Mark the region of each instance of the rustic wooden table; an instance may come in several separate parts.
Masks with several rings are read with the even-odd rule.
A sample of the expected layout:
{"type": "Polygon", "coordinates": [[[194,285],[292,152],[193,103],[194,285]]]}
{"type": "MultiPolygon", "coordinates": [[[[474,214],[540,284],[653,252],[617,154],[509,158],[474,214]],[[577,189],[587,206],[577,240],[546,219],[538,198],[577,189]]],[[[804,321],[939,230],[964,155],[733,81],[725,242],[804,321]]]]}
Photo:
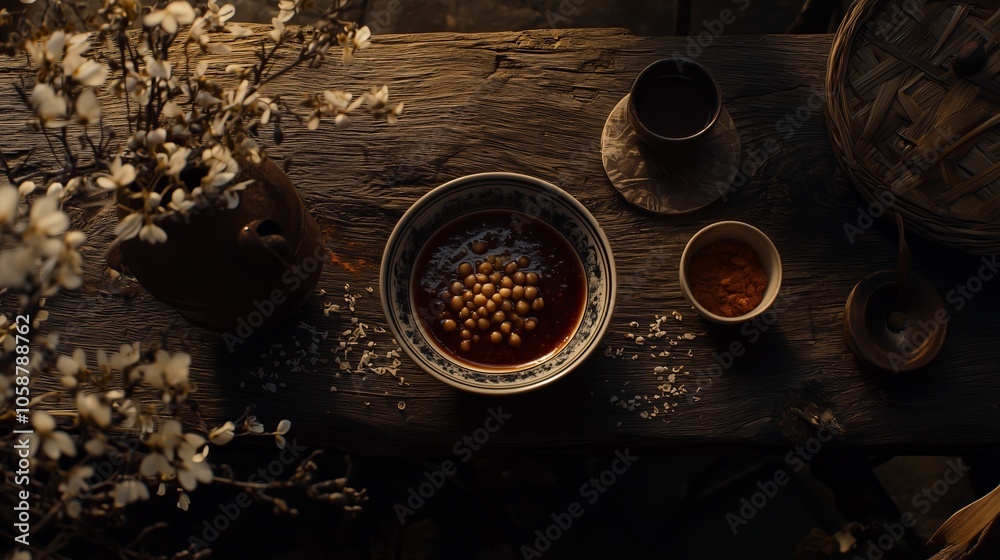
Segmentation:
{"type": "MultiPolygon", "coordinates": [[[[52,299],[50,326],[62,330],[65,347],[114,348],[124,341],[167,340],[173,350],[189,350],[201,408],[212,425],[240,415],[247,403],[256,403],[256,415],[270,425],[288,417],[299,443],[378,455],[448,455],[482,447],[482,453],[581,452],[626,447],[660,450],[775,450],[802,442],[811,432],[797,410],[830,409],[844,430],[829,446],[888,452],[948,452],[1000,443],[1000,321],[1000,294],[979,257],[949,254],[928,243],[912,239],[913,269],[939,289],[951,318],[945,350],[928,370],[893,379],[864,372],[845,345],[842,306],[854,284],[871,272],[894,267],[896,235],[886,219],[870,227],[858,212],[866,206],[840,171],[828,144],[820,106],[831,36],[720,36],[696,58],[716,74],[743,141],[743,160],[753,176],[722,201],[688,218],[668,218],[646,213],[627,204],[606,178],[598,148],[605,119],[645,64],[675,54],[690,55],[687,39],[634,37],[619,29],[537,31],[462,35],[439,34],[382,36],[347,69],[331,63],[322,73],[293,73],[276,84],[287,96],[348,84],[389,84],[394,99],[406,101],[406,113],[396,128],[357,119],[351,129],[288,130],[284,145],[269,151],[274,160],[291,160],[290,175],[325,233],[331,253],[317,293],[285,328],[259,336],[229,352],[220,335],[193,326],[140,290],[131,297],[107,274],[104,250],[112,238],[113,216],[106,211],[85,226],[94,244],[87,254],[86,288],[52,299]],[[388,235],[404,211],[429,189],[455,177],[483,171],[515,171],[553,182],[577,197],[602,222],[615,252],[620,288],[616,312],[601,352],[564,379],[531,394],[492,399],[458,392],[417,369],[401,352],[395,372],[378,291],[380,257],[388,235]],[[732,218],[756,225],[772,237],[783,257],[785,291],[769,321],[741,330],[714,329],[683,302],[677,277],[678,258],[689,236],[708,223],[732,218]],[[335,361],[357,324],[368,325],[367,336],[345,358],[355,370],[363,348],[380,351],[374,370],[342,372],[335,361]],[[674,395],[664,386],[673,370],[687,394],[674,395]],[[665,316],[662,339],[649,336],[656,315],[665,316]],[[845,223],[865,230],[849,239],[845,223]],[[340,312],[323,313],[327,303],[341,304],[340,312]],[[355,298],[353,314],[344,301],[345,291],[355,298]]],[[[15,104],[11,82],[22,71],[23,60],[2,61],[0,107],[15,104]]],[[[10,112],[0,113],[0,147],[11,151],[24,141],[10,112]]],[[[250,58],[255,45],[243,39],[230,59],[250,58]]]]}

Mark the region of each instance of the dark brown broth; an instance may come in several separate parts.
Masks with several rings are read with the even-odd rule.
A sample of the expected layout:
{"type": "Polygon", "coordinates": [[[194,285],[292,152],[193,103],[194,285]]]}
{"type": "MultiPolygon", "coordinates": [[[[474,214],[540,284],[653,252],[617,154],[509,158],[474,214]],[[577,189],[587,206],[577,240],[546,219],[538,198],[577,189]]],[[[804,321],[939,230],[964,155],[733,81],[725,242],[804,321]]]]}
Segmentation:
{"type": "Polygon", "coordinates": [[[664,76],[653,80],[639,93],[636,102],[636,111],[641,122],[651,131],[661,136],[672,138],[683,138],[691,136],[703,130],[711,120],[713,109],[711,99],[707,97],[704,88],[693,80],[683,76],[664,76]]]}
{"type": "Polygon", "coordinates": [[[541,219],[513,210],[491,210],[472,213],[449,222],[429,239],[414,265],[413,284],[413,299],[417,316],[436,344],[450,356],[474,366],[506,368],[528,365],[556,352],[570,340],[579,324],[585,306],[586,282],[582,264],[577,254],[564,237],[541,219]],[[506,341],[496,344],[489,341],[489,332],[480,332],[481,338],[468,352],[460,350],[461,340],[457,332],[446,333],[442,325],[444,317],[449,313],[441,297],[452,281],[461,280],[457,269],[462,262],[477,264],[489,256],[505,254],[514,260],[527,255],[531,261],[529,266],[519,270],[537,273],[539,277],[537,286],[546,303],[544,309],[525,315],[537,319],[537,327],[532,331],[517,330],[522,342],[519,348],[511,347],[506,341]],[[485,241],[487,249],[483,254],[475,254],[473,244],[485,241]]]}

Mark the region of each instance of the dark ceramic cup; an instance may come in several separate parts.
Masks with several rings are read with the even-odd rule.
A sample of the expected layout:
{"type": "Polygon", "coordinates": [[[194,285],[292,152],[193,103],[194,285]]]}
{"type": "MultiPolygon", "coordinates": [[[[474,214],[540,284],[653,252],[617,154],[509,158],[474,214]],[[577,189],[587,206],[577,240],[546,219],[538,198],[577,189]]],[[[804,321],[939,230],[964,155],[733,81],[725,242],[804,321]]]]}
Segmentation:
{"type": "Polygon", "coordinates": [[[720,87],[712,74],[701,65],[690,60],[676,58],[660,60],[651,64],[641,72],[633,84],[627,106],[627,114],[630,125],[642,141],[649,146],[661,151],[676,151],[694,147],[708,137],[719,118],[722,108],[722,97],[720,87]]]}

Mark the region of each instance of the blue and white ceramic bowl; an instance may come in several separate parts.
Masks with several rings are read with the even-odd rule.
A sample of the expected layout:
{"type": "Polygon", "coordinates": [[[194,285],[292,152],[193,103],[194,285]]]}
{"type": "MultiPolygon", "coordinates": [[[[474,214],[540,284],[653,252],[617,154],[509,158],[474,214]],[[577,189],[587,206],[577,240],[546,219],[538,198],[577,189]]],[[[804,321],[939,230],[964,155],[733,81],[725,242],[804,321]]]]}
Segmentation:
{"type": "Polygon", "coordinates": [[[390,328],[400,346],[422,369],[448,384],[467,391],[486,394],[509,394],[523,392],[548,383],[566,374],[579,365],[598,347],[611,319],[615,303],[616,282],[614,258],[607,238],[593,215],[575,198],[550,183],[529,176],[507,173],[484,173],[458,178],[434,189],[417,201],[401,218],[389,238],[382,258],[380,288],[382,302],[390,328]],[[573,336],[562,348],[540,361],[505,369],[478,369],[473,365],[456,360],[439,349],[416,313],[411,289],[415,263],[426,241],[443,226],[455,219],[474,211],[496,209],[518,211],[541,219],[563,235],[579,256],[586,276],[586,308],[573,336]]]}

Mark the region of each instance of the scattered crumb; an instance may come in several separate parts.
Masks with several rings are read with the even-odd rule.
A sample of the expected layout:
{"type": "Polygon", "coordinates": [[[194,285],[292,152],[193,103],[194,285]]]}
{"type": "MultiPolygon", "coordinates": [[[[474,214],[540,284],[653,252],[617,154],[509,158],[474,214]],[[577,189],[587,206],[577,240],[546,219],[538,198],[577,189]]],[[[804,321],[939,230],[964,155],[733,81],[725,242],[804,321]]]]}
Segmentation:
{"type": "MultiPolygon", "coordinates": [[[[693,403],[701,399],[690,394],[682,380],[689,375],[684,365],[675,363],[671,366],[655,365],[651,368],[656,385],[655,390],[645,394],[635,394],[633,398],[610,395],[610,405],[629,411],[639,411],[640,418],[651,419],[675,410],[682,402],[693,403]]],[[[660,339],[664,340],[671,346],[678,346],[684,342],[696,339],[697,335],[691,332],[671,333],[666,329],[669,319],[682,323],[683,317],[679,311],[673,311],[668,314],[654,315],[654,322],[648,324],[648,331],[640,333],[632,332],[624,332],[624,338],[634,341],[636,346],[647,346],[651,349],[656,349],[656,345],[646,343],[660,339]]],[[[625,347],[614,349],[608,345],[603,353],[606,358],[639,360],[640,355],[636,353],[625,356],[625,347]]],[[[668,349],[649,353],[649,361],[664,358],[677,359],[668,349]]],[[[639,321],[631,321],[628,326],[634,329],[640,326],[639,321]]],[[[643,379],[634,379],[640,387],[647,382],[643,379]]],[[[633,379],[623,381],[622,387],[628,386],[633,379]]],[[[693,357],[693,350],[688,348],[687,357],[693,357]]],[[[692,393],[700,392],[702,387],[696,387],[692,393]]],[[[625,389],[620,389],[621,394],[625,394],[625,389]]]]}

